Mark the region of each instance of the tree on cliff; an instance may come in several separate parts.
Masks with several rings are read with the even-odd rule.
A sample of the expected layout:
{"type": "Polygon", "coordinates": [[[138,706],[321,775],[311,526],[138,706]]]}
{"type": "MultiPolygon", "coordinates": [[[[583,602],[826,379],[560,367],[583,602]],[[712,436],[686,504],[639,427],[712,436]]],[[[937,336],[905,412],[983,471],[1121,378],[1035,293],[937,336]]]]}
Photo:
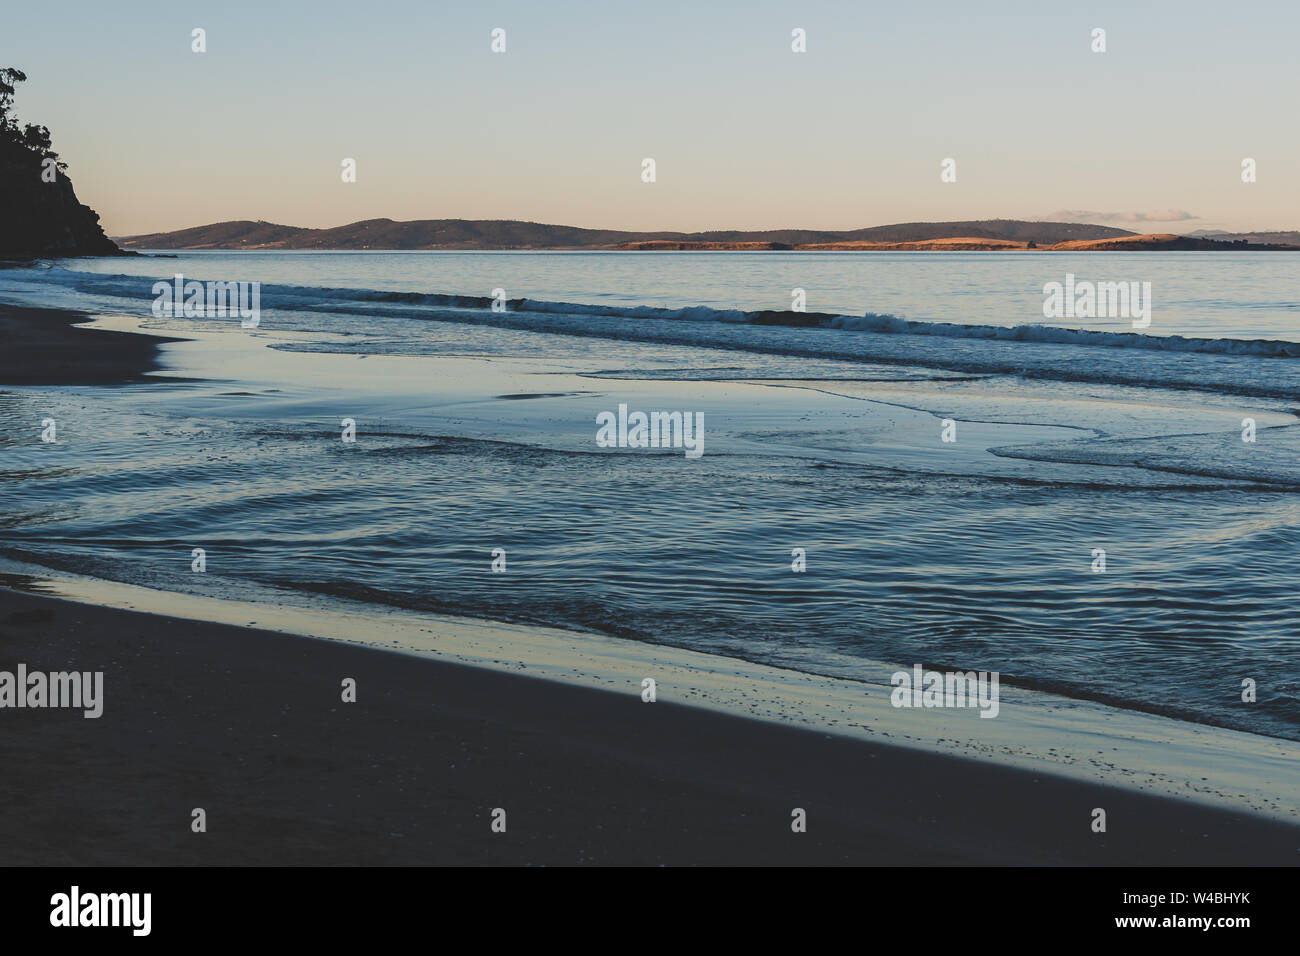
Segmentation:
{"type": "Polygon", "coordinates": [[[0,257],[20,257],[123,254],[104,234],[97,213],[78,201],[66,172],[67,166],[53,149],[50,131],[44,126],[32,123],[20,124],[13,112],[16,87],[28,78],[20,69],[0,67],[0,257]]]}
{"type": "Polygon", "coordinates": [[[24,152],[34,155],[38,160],[54,159],[59,170],[66,171],[66,164],[58,160],[58,155],[52,148],[50,132],[47,127],[35,124],[20,125],[11,112],[17,84],[25,81],[27,77],[22,71],[14,68],[0,68],[0,149],[7,153],[19,153],[24,152]]]}

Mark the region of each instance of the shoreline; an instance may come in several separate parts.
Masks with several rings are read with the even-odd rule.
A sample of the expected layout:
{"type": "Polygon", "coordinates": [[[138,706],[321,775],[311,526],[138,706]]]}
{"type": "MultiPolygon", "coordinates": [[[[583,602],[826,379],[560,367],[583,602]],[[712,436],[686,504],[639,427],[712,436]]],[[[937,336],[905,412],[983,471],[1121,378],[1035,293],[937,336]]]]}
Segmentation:
{"type": "MultiPolygon", "coordinates": [[[[1169,795],[1188,796],[1262,812],[1277,811],[1268,774],[1260,781],[1255,767],[1243,763],[1242,754],[1252,754],[1268,763],[1279,760],[1279,746],[1300,753],[1300,743],[1113,703],[1103,698],[1068,696],[1024,684],[1003,684],[1002,693],[1027,719],[962,722],[961,716],[932,711],[909,714],[873,703],[868,711],[860,711],[862,689],[887,698],[889,673],[909,669],[917,661],[856,660],[853,673],[837,678],[656,644],[642,644],[540,626],[444,618],[359,603],[351,615],[277,609],[276,626],[282,631],[347,640],[348,625],[363,633],[369,618],[397,623],[400,639],[416,653],[445,653],[449,645],[430,636],[461,628],[479,638],[455,646],[452,658],[482,666],[500,665],[513,641],[525,640],[529,653],[515,667],[566,679],[565,669],[586,674],[579,683],[604,687],[642,677],[626,670],[634,660],[669,669],[685,681],[692,703],[741,715],[771,718],[873,739],[889,738],[936,751],[1000,759],[1007,763],[1108,782],[1130,783],[1169,795]],[[1096,742],[1132,726],[1165,743],[1167,750],[1124,743],[1123,759],[1116,763],[1096,742]],[[760,683],[764,691],[746,698],[727,685],[741,674],[760,683]],[[1218,780],[1202,744],[1214,740],[1213,753],[1227,761],[1233,772],[1218,780]],[[710,674],[709,686],[691,686],[690,675],[710,674]],[[557,647],[562,649],[559,666],[548,660],[557,647]]],[[[178,382],[220,376],[220,363],[237,359],[246,373],[260,366],[254,357],[267,351],[267,338],[234,337],[218,354],[217,366],[177,359],[219,333],[199,331],[165,338],[140,328],[140,319],[92,317],[70,312],[61,315],[69,334],[124,337],[135,342],[155,366],[165,363],[178,382]],[[83,320],[94,323],[94,329],[73,325],[83,320]]],[[[257,602],[237,602],[159,591],[85,578],[78,598],[96,604],[145,608],[157,614],[233,623],[230,613],[266,622],[279,593],[267,590],[257,602]]],[[[411,364],[419,388],[424,388],[426,358],[380,357],[386,383],[404,382],[402,367],[411,364]]],[[[1286,777],[1288,816],[1300,820],[1300,773],[1286,777]]],[[[274,353],[277,389],[286,385],[285,362],[298,359],[298,353],[274,353]]],[[[342,374],[348,358],[312,355],[316,362],[329,361],[342,374]]],[[[53,580],[45,567],[32,567],[31,577],[53,580]]],[[[480,433],[487,425],[480,421],[470,431],[480,433]]],[[[483,395],[503,390],[494,383],[483,395]]],[[[350,606],[343,598],[333,606],[350,606]]]]}
{"type": "Polygon", "coordinates": [[[719,865],[724,864],[1293,865],[1300,845],[1300,826],[1100,784],[722,714],[664,700],[645,705],[636,693],[582,687],[296,635],[106,608],[2,590],[0,604],[5,664],[105,671],[104,715],[96,721],[68,711],[0,711],[20,731],[0,738],[7,812],[0,823],[0,864],[307,864],[719,865]],[[1092,833],[1089,816],[1097,806],[1108,811],[1109,833],[1092,833]],[[340,702],[342,677],[357,680],[357,703],[340,702]],[[507,810],[507,833],[490,831],[491,810],[507,810]],[[807,833],[790,831],[792,809],[807,810],[807,833]],[[207,833],[190,832],[191,810],[207,812],[207,833]]]}
{"type": "MultiPolygon", "coordinates": [[[[0,830],[0,863],[544,863],[712,864],[743,863],[1294,865],[1300,845],[1300,743],[1004,685],[999,718],[982,720],[977,710],[896,709],[890,705],[889,671],[913,664],[861,660],[862,679],[838,679],[679,648],[543,627],[416,613],[337,600],[319,608],[276,605],[278,592],[248,583],[255,600],[229,600],[152,589],[0,562],[20,574],[0,576],[0,670],[104,670],[107,701],[100,720],[66,712],[0,709],[20,731],[0,738],[8,778],[0,793],[13,810],[0,830]],[[526,822],[520,839],[490,834],[487,814],[496,806],[519,806],[526,822]],[[202,806],[215,824],[191,840],[188,814],[202,806]],[[809,833],[791,834],[788,821],[795,806],[809,811],[809,833]],[[358,677],[358,705],[340,702],[339,679],[358,677]],[[1091,813],[1098,806],[1111,815],[1110,835],[1091,832],[1091,813]],[[658,681],[658,701],[642,703],[641,680],[658,681]]],[[[84,344],[90,334],[134,344],[96,354],[98,381],[58,381],[58,385],[155,381],[139,368],[214,332],[179,338],[124,330],[138,321],[10,307],[36,334],[84,344]]],[[[266,350],[260,337],[218,354],[217,362],[266,350]]],[[[58,377],[67,370],[30,360],[20,366],[58,377]]]]}
{"type": "Polygon", "coordinates": [[[70,576],[7,560],[0,588],[15,588],[96,609],[129,611],[201,624],[292,635],[541,680],[573,689],[611,691],[639,702],[644,677],[656,679],[658,701],[763,723],[903,748],[940,759],[974,759],[993,768],[1052,775],[1075,782],[1196,803],[1206,809],[1248,813],[1300,826],[1300,743],[1008,685],[1001,686],[999,717],[987,721],[973,708],[895,708],[888,677],[899,664],[863,660],[861,680],[847,680],[686,649],[543,627],[408,611],[334,599],[313,607],[272,604],[276,591],[253,592],[260,600],[240,601],[158,590],[94,578],[70,576]]]}
{"type": "Polygon", "coordinates": [[[86,313],[68,310],[17,306],[0,303],[0,337],[7,345],[0,353],[0,386],[81,385],[117,385],[166,380],[164,376],[147,374],[162,369],[158,346],[181,339],[148,331],[131,332],[85,328],[83,324],[94,322],[95,317],[86,313]]]}

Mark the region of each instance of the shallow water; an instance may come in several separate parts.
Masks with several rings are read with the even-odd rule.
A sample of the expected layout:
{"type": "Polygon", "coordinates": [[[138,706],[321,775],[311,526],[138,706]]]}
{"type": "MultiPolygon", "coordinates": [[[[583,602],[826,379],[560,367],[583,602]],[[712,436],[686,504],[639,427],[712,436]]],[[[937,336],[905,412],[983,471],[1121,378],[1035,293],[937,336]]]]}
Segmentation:
{"type": "Polygon", "coordinates": [[[1130,320],[1119,318],[1045,320],[1043,286],[1073,273],[1079,280],[1150,282],[1153,307],[1150,334],[1300,340],[1300,283],[1293,253],[1078,253],[1032,252],[1009,254],[922,252],[845,253],[461,252],[272,252],[174,251],[165,259],[88,259],[71,267],[79,272],[167,279],[177,272],[203,280],[250,280],[309,288],[488,296],[501,287],[509,297],[610,306],[707,307],[718,310],[790,310],[793,288],[805,290],[807,311],[859,316],[870,311],[920,321],[1011,326],[1034,323],[1112,332],[1133,331],[1130,320]]]}
{"type": "MultiPolygon", "coordinates": [[[[77,264],[106,276],[0,271],[0,300],[94,308],[199,336],[163,351],[169,372],[196,378],[127,388],[9,389],[0,394],[0,501],[6,551],[52,566],[166,588],[235,597],[269,584],[288,602],[342,598],[583,629],[853,678],[862,659],[1001,671],[1005,680],[1300,740],[1300,486],[1295,472],[1297,359],[938,337],[560,312],[527,314],[332,295],[324,286],[486,295],[497,260],[518,272],[518,295],[562,301],[763,309],[755,283],[784,287],[798,268],[828,276],[825,309],[898,310],[921,320],[1003,323],[1040,279],[1043,256],[909,256],[894,266],[871,257],[763,257],[210,254],[173,260],[100,260],[77,264]],[[111,276],[190,274],[200,278],[257,278],[297,290],[265,294],[260,329],[246,333],[235,322],[149,318],[149,282],[111,276]],[[596,447],[594,416],[619,406],[704,413],[705,454],[596,447]],[[39,442],[41,419],[58,421],[58,444],[39,442]],[[1259,682],[1259,703],[1240,702],[1244,678],[1259,682]],[[1258,421],[1257,442],[1240,442],[1242,417],[1258,421]],[[343,417],[357,421],[358,441],[339,440],[343,417]],[[207,572],[191,572],[192,548],[207,550],[207,572]],[[506,549],[506,573],[489,570],[493,548],[506,549]],[[942,419],[957,421],[957,442],[941,441],[942,419]],[[791,570],[793,548],[807,551],[807,571],[791,570]],[[1106,572],[1093,573],[1095,548],[1106,549],[1106,572]]],[[[1097,273],[1116,259],[1134,276],[1146,271],[1191,303],[1170,328],[1211,338],[1285,337],[1294,292],[1276,255],[1088,257],[1076,271],[1097,273]],[[1233,309],[1222,294],[1235,267],[1247,302],[1233,309]]]]}

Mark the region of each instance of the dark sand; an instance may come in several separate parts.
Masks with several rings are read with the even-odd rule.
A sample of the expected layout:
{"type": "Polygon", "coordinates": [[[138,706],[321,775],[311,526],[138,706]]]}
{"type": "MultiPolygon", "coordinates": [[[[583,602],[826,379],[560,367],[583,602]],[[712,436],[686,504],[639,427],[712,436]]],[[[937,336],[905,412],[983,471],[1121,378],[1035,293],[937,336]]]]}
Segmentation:
{"type": "Polygon", "coordinates": [[[104,670],[105,708],[98,721],[60,710],[0,709],[0,864],[876,864],[997,863],[1002,864],[1295,865],[1300,828],[1196,805],[954,758],[840,738],[658,702],[321,640],[107,609],[0,589],[0,670],[104,670]],[[1109,833],[1093,834],[1088,826],[1094,806],[1108,810],[1109,833]],[[791,833],[791,809],[807,809],[808,833],[791,833]],[[490,810],[507,810],[507,833],[490,832],[490,810]],[[358,702],[340,702],[344,677],[358,681],[358,702]],[[190,832],[191,810],[206,809],[208,832],[190,832]]]}
{"type": "Polygon", "coordinates": [[[77,312],[0,305],[0,385],[114,384],[142,380],[145,373],[158,368],[156,357],[158,343],[177,339],[162,336],[76,328],[73,324],[88,322],[93,317],[77,312]]]}

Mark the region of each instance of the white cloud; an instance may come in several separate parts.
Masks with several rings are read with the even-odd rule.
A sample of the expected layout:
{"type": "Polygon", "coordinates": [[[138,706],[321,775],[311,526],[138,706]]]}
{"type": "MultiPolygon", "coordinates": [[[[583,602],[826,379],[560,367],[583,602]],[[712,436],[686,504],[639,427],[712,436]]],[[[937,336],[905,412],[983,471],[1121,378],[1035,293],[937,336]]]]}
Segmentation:
{"type": "Polygon", "coordinates": [[[1134,223],[1153,222],[1159,223],[1182,222],[1202,218],[1184,210],[1165,209],[1146,212],[1102,212],[1087,210],[1062,210],[1037,218],[1041,221],[1074,222],[1134,223]]]}

